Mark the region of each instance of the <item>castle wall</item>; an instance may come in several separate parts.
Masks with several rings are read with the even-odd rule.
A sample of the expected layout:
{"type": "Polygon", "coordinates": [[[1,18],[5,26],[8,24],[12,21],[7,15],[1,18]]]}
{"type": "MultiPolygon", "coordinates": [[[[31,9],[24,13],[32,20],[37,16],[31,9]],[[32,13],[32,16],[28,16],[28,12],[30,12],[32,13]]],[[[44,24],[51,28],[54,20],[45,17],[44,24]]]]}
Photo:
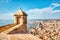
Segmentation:
{"type": "Polygon", "coordinates": [[[18,24],[17,25],[21,23],[22,23],[22,26],[18,27],[18,28],[12,31],[13,33],[19,31],[23,31],[21,30],[27,31],[27,14],[24,14],[26,13],[21,10],[19,10],[14,16],[14,23],[18,24]]]}
{"type": "Polygon", "coordinates": [[[17,17],[15,15],[14,18],[14,24],[16,24],[17,20],[16,21],[17,17]]]}
{"type": "Polygon", "coordinates": [[[18,33],[27,32],[27,26],[28,25],[24,24],[20,26],[9,33],[7,34],[13,34],[17,33],[18,35],[18,33]]]}

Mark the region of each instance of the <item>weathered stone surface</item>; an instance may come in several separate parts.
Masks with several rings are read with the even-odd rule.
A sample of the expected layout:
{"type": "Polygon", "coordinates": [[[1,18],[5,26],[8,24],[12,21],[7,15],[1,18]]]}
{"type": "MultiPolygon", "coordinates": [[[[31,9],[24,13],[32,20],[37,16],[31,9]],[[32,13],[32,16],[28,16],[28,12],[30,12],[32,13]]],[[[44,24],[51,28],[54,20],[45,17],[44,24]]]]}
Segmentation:
{"type": "Polygon", "coordinates": [[[2,33],[0,35],[0,40],[42,40],[38,38],[39,37],[34,36],[31,34],[12,34],[10,35],[2,33]]]}
{"type": "Polygon", "coordinates": [[[2,33],[0,33],[0,40],[10,40],[10,36],[6,34],[2,33]]]}
{"type": "Polygon", "coordinates": [[[10,36],[10,40],[42,40],[38,38],[39,37],[34,36],[31,34],[13,34],[11,35],[10,36]]]}

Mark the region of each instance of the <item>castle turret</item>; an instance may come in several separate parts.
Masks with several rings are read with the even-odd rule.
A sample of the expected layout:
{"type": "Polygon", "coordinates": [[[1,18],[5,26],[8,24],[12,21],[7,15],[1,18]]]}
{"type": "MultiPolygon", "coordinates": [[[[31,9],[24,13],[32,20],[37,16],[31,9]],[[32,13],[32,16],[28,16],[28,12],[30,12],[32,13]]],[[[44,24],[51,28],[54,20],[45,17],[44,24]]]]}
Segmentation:
{"type": "Polygon", "coordinates": [[[27,24],[27,14],[23,11],[22,11],[21,7],[14,15],[14,23],[17,24],[24,23],[22,24],[27,24]]]}

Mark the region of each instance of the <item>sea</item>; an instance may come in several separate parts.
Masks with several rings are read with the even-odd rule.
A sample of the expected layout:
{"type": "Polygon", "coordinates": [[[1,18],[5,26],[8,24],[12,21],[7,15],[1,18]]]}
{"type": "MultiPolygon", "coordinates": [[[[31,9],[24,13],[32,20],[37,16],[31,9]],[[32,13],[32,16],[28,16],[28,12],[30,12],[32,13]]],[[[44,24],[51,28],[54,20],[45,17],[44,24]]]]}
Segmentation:
{"type": "Polygon", "coordinates": [[[13,24],[15,22],[12,20],[0,20],[0,26],[3,26],[9,24],[13,24]]]}
{"type": "MultiPolygon", "coordinates": [[[[3,25],[13,24],[14,22],[14,20],[0,20],[0,27],[5,26],[3,25]]],[[[28,29],[32,29],[31,28],[32,23],[31,25],[30,22],[38,20],[36,19],[27,19],[27,25],[28,29]]]]}

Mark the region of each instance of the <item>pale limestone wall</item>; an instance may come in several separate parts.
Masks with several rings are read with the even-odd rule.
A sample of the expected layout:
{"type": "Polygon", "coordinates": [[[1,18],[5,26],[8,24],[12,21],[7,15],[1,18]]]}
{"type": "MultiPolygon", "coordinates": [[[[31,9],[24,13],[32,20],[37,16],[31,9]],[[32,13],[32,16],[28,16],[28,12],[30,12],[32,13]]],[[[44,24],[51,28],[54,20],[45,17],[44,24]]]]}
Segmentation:
{"type": "Polygon", "coordinates": [[[0,40],[10,40],[10,35],[4,34],[6,33],[0,33],[0,40]]]}
{"type": "Polygon", "coordinates": [[[31,34],[12,34],[8,35],[8,34],[1,33],[0,36],[0,40],[42,40],[38,38],[39,37],[34,36],[31,34]]]}
{"type": "Polygon", "coordinates": [[[17,22],[17,18],[18,17],[14,16],[14,24],[18,23],[17,22]]]}
{"type": "Polygon", "coordinates": [[[23,16],[21,16],[20,20],[19,18],[19,23],[23,23],[23,16]]]}
{"type": "Polygon", "coordinates": [[[27,16],[20,16],[22,17],[18,19],[19,23],[27,24],[27,16]]]}
{"type": "Polygon", "coordinates": [[[21,31],[25,31],[26,33],[27,29],[27,25],[25,24],[26,25],[22,25],[18,27],[9,33],[10,34],[12,34],[17,33],[17,34],[21,31]]]}
{"type": "Polygon", "coordinates": [[[42,40],[38,38],[39,37],[34,36],[31,34],[14,34],[10,36],[10,39],[13,40],[42,40]]]}
{"type": "Polygon", "coordinates": [[[27,16],[24,16],[23,21],[24,24],[27,24],[27,16]]]}
{"type": "Polygon", "coordinates": [[[27,24],[27,16],[21,16],[21,18],[16,16],[14,16],[14,23],[18,23],[19,24],[20,23],[27,24]]]}

